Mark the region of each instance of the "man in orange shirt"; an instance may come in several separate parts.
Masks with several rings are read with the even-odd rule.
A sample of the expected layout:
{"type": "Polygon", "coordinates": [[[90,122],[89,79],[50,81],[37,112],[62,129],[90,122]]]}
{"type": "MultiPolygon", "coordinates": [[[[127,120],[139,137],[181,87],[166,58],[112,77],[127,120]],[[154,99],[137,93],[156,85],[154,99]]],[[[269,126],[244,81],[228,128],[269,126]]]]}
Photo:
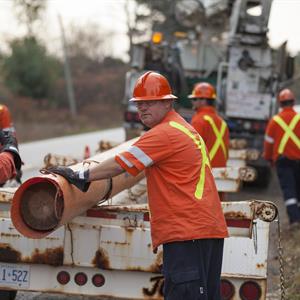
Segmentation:
{"type": "Polygon", "coordinates": [[[20,170],[21,166],[21,159],[18,151],[17,142],[15,138],[11,132],[6,132],[2,130],[0,130],[0,145],[1,143],[0,152],[0,185],[4,184],[6,181],[16,176],[17,171],[20,170]]]}
{"type": "Polygon", "coordinates": [[[192,119],[191,123],[203,139],[206,145],[208,150],[212,168],[225,167],[228,159],[229,139],[229,130],[226,123],[218,114],[215,108],[216,96],[214,87],[210,84],[205,82],[202,82],[195,85],[192,94],[188,96],[192,101],[193,108],[196,112],[192,119]]]}
{"type": "Polygon", "coordinates": [[[300,223],[300,140],[300,116],[293,108],[295,101],[295,95],[288,89],[283,89],[278,96],[279,105],[282,110],[270,120],[266,129],[264,147],[264,158],[276,166],[276,169],[284,199],[290,223],[300,223]]]}
{"type": "Polygon", "coordinates": [[[127,151],[120,153],[114,158],[105,161],[99,165],[75,172],[65,167],[55,167],[48,170],[66,177],[68,181],[84,191],[88,189],[90,181],[108,178],[126,172],[134,176],[145,170],[147,181],[148,199],[151,218],[151,232],[153,249],[156,253],[158,246],[163,245],[163,273],[165,278],[164,295],[166,300],[176,300],[180,299],[191,300],[199,299],[208,300],[220,300],[220,279],[224,238],[228,236],[227,228],[216,188],[204,142],[194,128],[172,109],[173,101],[177,98],[173,95],[168,81],[162,75],[150,71],[141,76],[135,85],[133,98],[129,101],[135,101],[142,122],[151,129],[143,134],[127,151]]]}

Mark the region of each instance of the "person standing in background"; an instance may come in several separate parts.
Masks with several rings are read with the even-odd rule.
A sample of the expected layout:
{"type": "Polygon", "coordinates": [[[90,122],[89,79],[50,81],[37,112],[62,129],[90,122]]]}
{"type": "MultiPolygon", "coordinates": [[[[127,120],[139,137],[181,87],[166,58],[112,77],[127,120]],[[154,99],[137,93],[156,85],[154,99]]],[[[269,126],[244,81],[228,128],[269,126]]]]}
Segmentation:
{"type": "Polygon", "coordinates": [[[282,192],[290,224],[300,224],[300,114],[297,114],[293,107],[295,103],[295,96],[292,91],[288,89],[283,89],[278,95],[278,100],[281,111],[276,115],[272,117],[267,126],[265,134],[264,149],[263,157],[273,165],[275,165],[277,174],[282,192]]]}
{"type": "MultiPolygon", "coordinates": [[[[205,82],[201,82],[196,84],[191,95],[188,96],[191,99],[193,108],[196,112],[192,118],[191,124],[197,131],[203,139],[207,147],[212,168],[226,167],[229,149],[229,130],[226,123],[217,112],[215,107],[216,105],[216,93],[214,87],[210,84],[205,82]]],[[[221,200],[225,201],[225,194],[220,192],[219,195],[221,200]]]]}

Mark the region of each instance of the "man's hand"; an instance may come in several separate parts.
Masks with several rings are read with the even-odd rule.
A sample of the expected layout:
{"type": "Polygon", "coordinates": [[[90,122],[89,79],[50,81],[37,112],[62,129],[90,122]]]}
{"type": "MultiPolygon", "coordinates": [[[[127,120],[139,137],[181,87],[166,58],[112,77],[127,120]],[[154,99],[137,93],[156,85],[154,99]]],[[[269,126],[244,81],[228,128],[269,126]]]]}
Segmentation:
{"type": "Polygon", "coordinates": [[[9,152],[13,154],[15,167],[18,170],[22,169],[21,168],[22,162],[19,153],[18,148],[18,144],[16,139],[14,135],[9,131],[0,130],[0,142],[2,145],[1,152],[9,152]]]}
{"type": "Polygon", "coordinates": [[[74,185],[83,192],[87,191],[90,185],[90,183],[88,180],[89,176],[89,172],[88,170],[82,171],[74,171],[70,168],[68,167],[58,166],[56,167],[51,167],[46,170],[50,172],[50,173],[54,173],[62,176],[70,183],[74,185]]]}

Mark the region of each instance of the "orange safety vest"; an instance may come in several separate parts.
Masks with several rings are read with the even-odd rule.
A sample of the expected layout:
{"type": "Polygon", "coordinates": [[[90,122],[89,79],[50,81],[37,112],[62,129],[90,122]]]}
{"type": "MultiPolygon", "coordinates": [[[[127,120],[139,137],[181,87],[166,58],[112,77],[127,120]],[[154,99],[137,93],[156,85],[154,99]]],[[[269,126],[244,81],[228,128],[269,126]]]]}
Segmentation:
{"type": "Polygon", "coordinates": [[[295,112],[293,108],[289,107],[286,107],[278,114],[272,118],[269,122],[267,126],[265,137],[264,148],[264,155],[265,159],[270,160],[276,161],[279,155],[282,155],[290,159],[295,160],[300,160],[300,115],[295,112]]]}
{"type": "Polygon", "coordinates": [[[197,112],[193,117],[191,123],[204,140],[208,150],[210,159],[211,161],[211,165],[213,168],[218,167],[225,167],[228,159],[229,139],[229,130],[227,125],[223,119],[217,114],[215,108],[210,106],[206,106],[198,109],[197,112]]]}
{"type": "Polygon", "coordinates": [[[165,117],[162,122],[148,131],[126,151],[119,154],[114,158],[129,174],[136,175],[145,169],[147,180],[148,201],[149,203],[152,241],[154,250],[161,244],[176,241],[210,238],[223,238],[228,236],[227,229],[218,194],[210,167],[208,157],[204,143],[198,133],[179,115],[175,111],[171,111],[165,117]]]}

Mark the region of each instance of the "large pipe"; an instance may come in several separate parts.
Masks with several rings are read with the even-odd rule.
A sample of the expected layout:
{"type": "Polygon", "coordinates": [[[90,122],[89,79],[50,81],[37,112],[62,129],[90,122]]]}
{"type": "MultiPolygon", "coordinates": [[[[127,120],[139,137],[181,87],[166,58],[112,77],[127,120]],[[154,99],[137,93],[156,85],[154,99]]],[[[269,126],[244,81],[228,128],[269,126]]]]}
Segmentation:
{"type": "MultiPolygon", "coordinates": [[[[22,184],[16,191],[12,201],[11,210],[11,218],[15,227],[20,233],[29,238],[42,238],[48,235],[61,226],[65,224],[75,217],[81,214],[98,203],[105,198],[110,188],[110,180],[101,180],[92,182],[87,192],[83,192],[67,182],[65,178],[56,174],[43,174],[40,176],[31,178],[22,184]]],[[[143,172],[139,175],[134,177],[126,173],[120,175],[113,178],[112,190],[110,194],[112,197],[123,190],[133,186],[145,176],[143,172]]],[[[106,159],[113,157],[118,153],[127,149],[136,139],[133,139],[110,150],[99,154],[91,158],[92,163],[100,163],[106,159]]],[[[69,167],[75,170],[82,168],[82,163],[69,167]]]]}

